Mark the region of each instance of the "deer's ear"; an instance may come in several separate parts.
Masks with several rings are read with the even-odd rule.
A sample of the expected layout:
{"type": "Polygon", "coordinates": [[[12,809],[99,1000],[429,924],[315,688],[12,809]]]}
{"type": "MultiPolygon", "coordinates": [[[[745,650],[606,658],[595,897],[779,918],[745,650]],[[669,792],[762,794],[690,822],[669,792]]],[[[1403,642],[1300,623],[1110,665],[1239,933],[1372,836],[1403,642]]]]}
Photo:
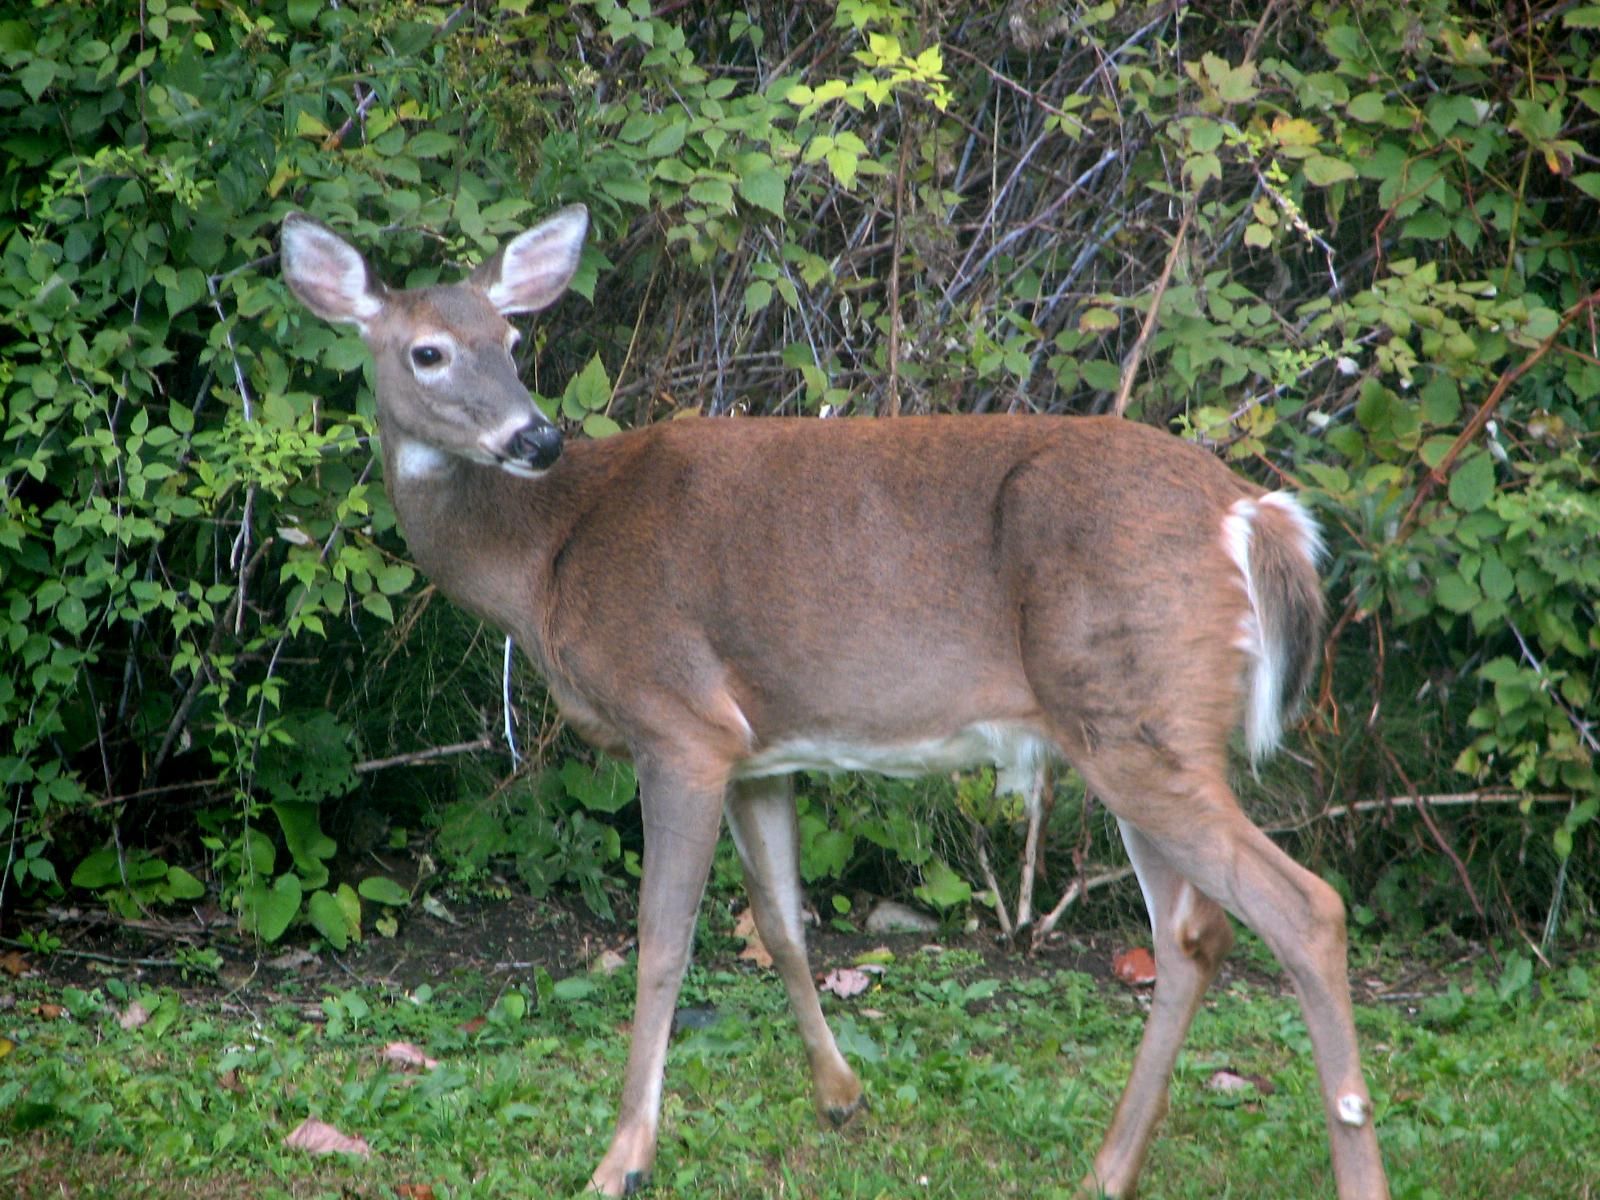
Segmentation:
{"type": "Polygon", "coordinates": [[[545,221],[510,241],[475,271],[472,280],[502,315],[538,311],[550,305],[564,292],[578,266],[588,226],[588,215],[585,206],[576,204],[561,209],[545,221]]]}
{"type": "Polygon", "coordinates": [[[292,213],[282,222],[280,254],[283,275],[293,293],[313,312],[330,322],[354,324],[364,329],[383,309],[383,287],[376,283],[362,255],[323,224],[301,213],[292,213]]]}

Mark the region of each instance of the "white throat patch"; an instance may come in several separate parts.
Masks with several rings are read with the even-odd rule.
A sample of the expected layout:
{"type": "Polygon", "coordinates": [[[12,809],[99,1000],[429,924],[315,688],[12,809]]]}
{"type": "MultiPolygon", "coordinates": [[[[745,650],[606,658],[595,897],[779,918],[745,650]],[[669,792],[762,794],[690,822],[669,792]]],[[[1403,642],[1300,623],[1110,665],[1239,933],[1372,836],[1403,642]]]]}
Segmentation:
{"type": "Polygon", "coordinates": [[[425,479],[440,475],[449,468],[448,455],[432,446],[417,441],[405,440],[396,447],[394,459],[397,473],[401,479],[425,479]]]}

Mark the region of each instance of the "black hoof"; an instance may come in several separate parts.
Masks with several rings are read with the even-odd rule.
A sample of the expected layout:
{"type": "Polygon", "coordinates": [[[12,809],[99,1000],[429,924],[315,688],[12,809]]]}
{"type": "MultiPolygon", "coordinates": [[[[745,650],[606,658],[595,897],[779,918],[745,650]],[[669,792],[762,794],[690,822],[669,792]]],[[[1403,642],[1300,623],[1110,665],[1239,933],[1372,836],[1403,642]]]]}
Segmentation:
{"type": "Polygon", "coordinates": [[[857,1115],[869,1110],[869,1105],[864,1094],[849,1106],[837,1106],[829,1107],[825,1112],[827,1120],[834,1129],[841,1129],[854,1119],[857,1115]]]}
{"type": "Polygon", "coordinates": [[[648,1189],[651,1180],[650,1171],[634,1171],[627,1174],[624,1179],[624,1196],[631,1196],[640,1195],[648,1189]]]}

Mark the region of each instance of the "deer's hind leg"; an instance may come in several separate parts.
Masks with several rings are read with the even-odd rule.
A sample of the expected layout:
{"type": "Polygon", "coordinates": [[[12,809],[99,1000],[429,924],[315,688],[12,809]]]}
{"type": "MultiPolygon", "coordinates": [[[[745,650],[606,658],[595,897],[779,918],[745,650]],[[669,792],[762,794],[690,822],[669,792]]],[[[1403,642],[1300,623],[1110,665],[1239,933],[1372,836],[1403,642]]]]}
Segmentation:
{"type": "MultiPolygon", "coordinates": [[[[1216,920],[1205,905],[1213,901],[1256,931],[1287,971],[1301,1004],[1319,1074],[1339,1200],[1381,1200],[1389,1195],[1372,1120],[1371,1101],[1361,1070],[1349,988],[1344,905],[1330,885],[1299,865],[1246,818],[1225,779],[1219,749],[1212,764],[1202,757],[1126,742],[1084,765],[1085,778],[1117,818],[1139,835],[1128,843],[1137,865],[1154,850],[1170,875],[1195,891],[1205,930],[1215,937],[1216,920]]],[[[1145,1093],[1156,1073],[1136,1065],[1130,1091],[1139,1084],[1136,1102],[1141,1112],[1153,1102],[1145,1093]]],[[[1164,1057],[1179,1014],[1164,1015],[1158,1043],[1164,1057]]],[[[1198,1002],[1200,986],[1181,984],[1176,995],[1198,1002]]],[[[1206,970],[1204,961],[1184,954],[1196,967],[1177,970],[1206,970]]],[[[1188,891],[1177,887],[1175,905],[1181,909],[1188,891]]],[[[1116,1123],[1106,1149],[1119,1149],[1116,1123]]],[[[1120,1157],[1107,1165],[1121,1168],[1120,1157]]]]}
{"type": "Polygon", "coordinates": [[[817,1112],[830,1124],[840,1128],[863,1107],[862,1085],[841,1054],[822,1012],[805,949],[798,867],[799,840],[791,779],[787,776],[736,781],[730,789],[726,803],[727,821],[745,872],[746,886],[759,933],[786,990],[810,1064],[817,1112]]]}
{"type": "Polygon", "coordinates": [[[1152,1006],[1134,1065],[1091,1171],[1080,1186],[1087,1195],[1131,1196],[1149,1145],[1167,1107],[1171,1074],[1179,1051],[1205,991],[1234,941],[1231,926],[1221,907],[1198,892],[1136,827],[1121,821],[1121,832],[1146,902],[1154,940],[1156,980],[1152,1006]]]}

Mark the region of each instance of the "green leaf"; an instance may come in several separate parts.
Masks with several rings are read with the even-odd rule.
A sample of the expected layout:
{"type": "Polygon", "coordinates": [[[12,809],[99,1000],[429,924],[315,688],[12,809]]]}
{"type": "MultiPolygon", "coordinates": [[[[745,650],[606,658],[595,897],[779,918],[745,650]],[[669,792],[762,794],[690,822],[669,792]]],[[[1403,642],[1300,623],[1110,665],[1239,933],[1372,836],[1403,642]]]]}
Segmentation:
{"type": "Polygon", "coordinates": [[[849,831],[829,828],[814,817],[809,818],[809,823],[815,823],[802,839],[801,870],[803,878],[809,883],[825,878],[839,878],[848,867],[855,848],[855,838],[849,831]]]}
{"type": "Polygon", "coordinates": [[[637,780],[633,768],[618,760],[602,756],[594,768],[590,768],[578,760],[570,759],[563,764],[559,772],[559,778],[568,795],[577,800],[588,810],[603,813],[615,813],[627,805],[633,798],[637,789],[637,780]]]}
{"type": "Polygon", "coordinates": [[[744,308],[747,319],[764,309],[770,302],[773,294],[773,287],[768,281],[758,279],[753,281],[746,287],[744,295],[744,308]]]}
{"type": "Polygon", "coordinates": [[[361,605],[363,609],[389,624],[393,624],[395,620],[393,608],[388,598],[379,591],[368,591],[361,595],[361,605]]]}
{"type": "Polygon", "coordinates": [[[734,194],[732,186],[723,179],[700,179],[689,187],[689,198],[698,203],[730,211],[733,207],[734,194]]]}
{"type": "Polygon", "coordinates": [[[359,938],[359,916],[352,922],[347,908],[338,898],[326,891],[316,891],[307,902],[307,914],[312,924],[334,949],[341,951],[347,948],[351,941],[359,938]]]}
{"type": "Polygon", "coordinates": [[[433,130],[423,130],[410,138],[405,149],[411,157],[424,159],[431,158],[446,157],[454,153],[458,146],[456,139],[447,134],[433,130]]]}
{"type": "Polygon", "coordinates": [[[683,144],[687,127],[684,122],[678,121],[664,127],[657,131],[650,139],[645,148],[646,155],[653,158],[661,158],[676,154],[683,144]]]}
{"type": "Polygon", "coordinates": [[[1191,185],[1197,190],[1210,179],[1221,179],[1221,164],[1218,155],[1210,153],[1190,155],[1184,161],[1183,168],[1189,178],[1191,185]]]}
{"type": "Polygon", "coordinates": [[[917,898],[937,908],[946,909],[966,903],[971,897],[971,886],[941,859],[935,858],[924,868],[922,885],[913,890],[917,898]]]}
{"type": "Polygon", "coordinates": [[[56,63],[47,59],[34,58],[14,76],[34,102],[38,101],[56,77],[58,70],[56,63]]]}
{"type": "Polygon", "coordinates": [[[607,372],[598,354],[594,354],[580,373],[569,382],[567,393],[583,411],[592,412],[602,411],[609,406],[612,396],[612,385],[607,372]]]}
{"type": "Polygon", "coordinates": [[[551,996],[567,1003],[584,999],[595,993],[597,986],[593,980],[581,975],[573,975],[554,982],[550,990],[551,996]]]}
{"type": "Polygon", "coordinates": [[[1483,599],[1477,587],[1457,572],[1451,571],[1439,577],[1436,581],[1434,591],[1434,598],[1439,605],[1454,613],[1468,613],[1483,599]]]}
{"type": "Polygon", "coordinates": [[[1563,23],[1567,28],[1584,29],[1600,29],[1600,6],[1587,6],[1571,10],[1562,16],[1563,23]]]}
{"type": "Polygon", "coordinates": [[[738,180],[739,195],[747,202],[763,209],[779,217],[783,216],[785,193],[785,181],[783,175],[775,168],[768,168],[743,173],[738,180]]]}
{"type": "Polygon", "coordinates": [[[1493,495],[1495,486],[1493,461],[1487,453],[1479,452],[1457,467],[1451,477],[1448,488],[1448,494],[1451,504],[1462,512],[1472,512],[1483,507],[1493,495]]]}
{"type": "Polygon", "coordinates": [[[400,562],[387,563],[375,574],[374,579],[380,591],[386,595],[396,595],[405,591],[415,579],[415,571],[408,564],[400,562]]]}
{"type": "Polygon", "coordinates": [[[299,879],[291,874],[283,874],[269,888],[259,883],[245,890],[241,915],[241,921],[247,933],[253,933],[268,943],[277,942],[299,911],[302,891],[299,879]]]}
{"type": "Polygon", "coordinates": [[[1325,155],[1313,154],[1304,161],[1303,169],[1306,180],[1315,186],[1325,187],[1341,181],[1353,180],[1358,176],[1355,170],[1348,162],[1325,155]]]}
{"type": "MultiPolygon", "coordinates": [[[[647,183],[639,178],[628,176],[611,176],[601,181],[600,188],[609,195],[623,202],[641,208],[649,206],[650,194],[647,183]]],[[[677,160],[664,160],[663,165],[677,160]]]]}
{"type": "Polygon", "coordinates": [[[1423,402],[1423,418],[1430,424],[1438,426],[1451,426],[1459,417],[1461,406],[1459,393],[1455,379],[1442,370],[1434,373],[1420,394],[1423,402]]]}
{"type": "Polygon", "coordinates": [[[1387,111],[1384,94],[1370,90],[1353,97],[1347,106],[1347,112],[1355,120],[1371,123],[1382,121],[1387,111]]]}
{"type": "Polygon", "coordinates": [[[1096,359],[1080,364],[1080,373],[1085,383],[1092,388],[1103,391],[1114,391],[1120,386],[1121,370],[1118,364],[1104,360],[1096,359]]]}
{"type": "Polygon", "coordinates": [[[1485,556],[1479,575],[1479,584],[1485,596],[1492,600],[1503,602],[1509,599],[1515,588],[1514,577],[1497,553],[1490,551],[1485,556]]]}
{"type": "Polygon", "coordinates": [[[320,806],[312,803],[279,802],[271,805],[285,834],[285,841],[297,870],[307,887],[319,887],[326,882],[328,873],[325,861],[337,852],[337,843],[320,829],[320,806]]]}
{"type": "Polygon", "coordinates": [[[656,113],[642,112],[634,112],[627,117],[617,134],[618,140],[628,144],[635,144],[644,140],[655,130],[661,119],[656,113]]]}
{"type": "Polygon", "coordinates": [[[397,883],[385,876],[370,876],[360,881],[357,891],[362,898],[391,907],[403,907],[410,903],[410,893],[397,883]]]}
{"type": "Polygon", "coordinates": [[[189,872],[180,867],[173,866],[168,869],[166,887],[168,897],[174,901],[199,899],[204,896],[206,890],[204,884],[189,872]]]}
{"type": "Polygon", "coordinates": [[[258,876],[265,876],[271,873],[275,864],[276,850],[272,839],[259,829],[249,827],[243,834],[244,854],[251,872],[258,876]]]}
{"type": "Polygon", "coordinates": [[[87,856],[73,872],[70,882],[72,886],[95,890],[121,883],[121,875],[116,847],[106,847],[87,856]]]}
{"type": "Polygon", "coordinates": [[[1600,200],[1600,172],[1585,172],[1573,176],[1570,182],[1582,192],[1594,199],[1600,200]]]}

